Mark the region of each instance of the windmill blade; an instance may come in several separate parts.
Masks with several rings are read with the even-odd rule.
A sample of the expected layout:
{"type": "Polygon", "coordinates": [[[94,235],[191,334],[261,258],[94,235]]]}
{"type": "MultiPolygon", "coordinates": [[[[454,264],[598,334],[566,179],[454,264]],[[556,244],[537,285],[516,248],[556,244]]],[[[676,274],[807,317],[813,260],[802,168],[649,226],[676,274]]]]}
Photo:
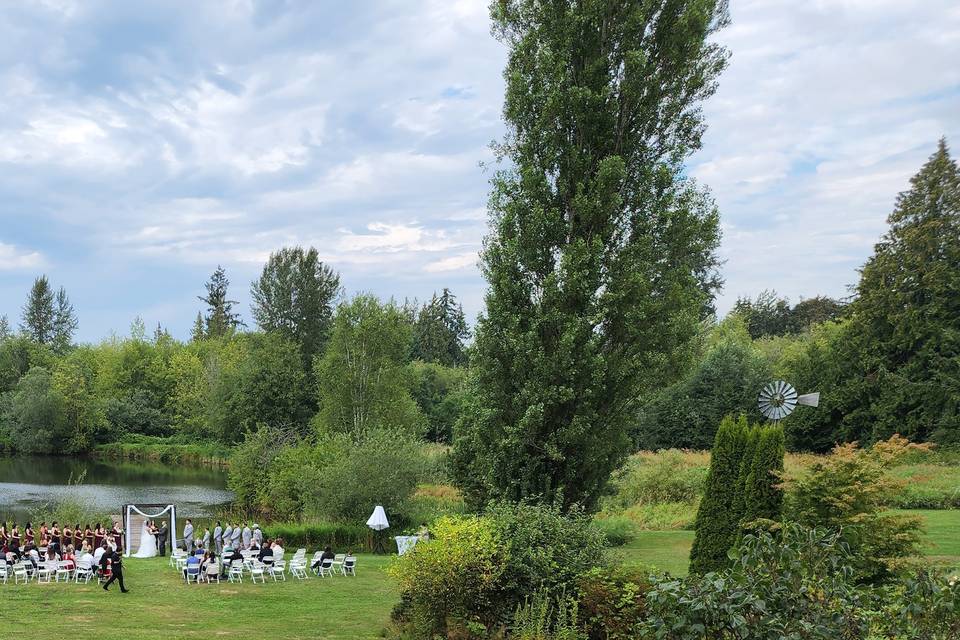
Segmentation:
{"type": "Polygon", "coordinates": [[[820,398],[820,392],[815,392],[801,395],[796,398],[796,403],[801,405],[814,407],[818,407],[820,398]]]}

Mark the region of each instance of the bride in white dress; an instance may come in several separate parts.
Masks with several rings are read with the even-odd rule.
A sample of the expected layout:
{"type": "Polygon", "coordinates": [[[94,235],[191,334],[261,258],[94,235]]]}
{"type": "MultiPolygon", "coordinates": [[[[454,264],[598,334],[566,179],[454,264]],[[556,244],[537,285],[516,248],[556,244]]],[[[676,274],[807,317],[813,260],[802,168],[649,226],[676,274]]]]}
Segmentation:
{"type": "Polygon", "coordinates": [[[156,540],[156,536],[150,531],[149,522],[145,520],[142,526],[140,541],[140,546],[137,552],[132,556],[138,558],[149,558],[157,556],[158,552],[156,540]]]}

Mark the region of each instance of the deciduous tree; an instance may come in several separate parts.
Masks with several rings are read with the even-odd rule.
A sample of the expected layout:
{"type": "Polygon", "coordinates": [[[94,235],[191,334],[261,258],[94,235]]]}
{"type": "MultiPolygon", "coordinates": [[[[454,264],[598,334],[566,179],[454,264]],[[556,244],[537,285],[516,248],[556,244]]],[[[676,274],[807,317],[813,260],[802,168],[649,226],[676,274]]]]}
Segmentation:
{"type": "Polygon", "coordinates": [[[479,320],[475,348],[479,414],[469,416],[457,444],[456,465],[459,482],[477,503],[492,497],[594,507],[611,474],[630,449],[626,430],[638,394],[669,379],[674,354],[688,343],[717,286],[718,212],[706,191],[684,178],[684,160],[698,147],[704,126],[701,109],[726,61],[726,53],[711,37],[727,20],[726,3],[721,0],[548,2],[536,0],[498,0],[491,5],[494,34],[509,47],[504,114],[508,133],[496,150],[509,166],[495,175],[489,204],[491,228],[480,262],[489,287],[484,316],[479,320]]]}

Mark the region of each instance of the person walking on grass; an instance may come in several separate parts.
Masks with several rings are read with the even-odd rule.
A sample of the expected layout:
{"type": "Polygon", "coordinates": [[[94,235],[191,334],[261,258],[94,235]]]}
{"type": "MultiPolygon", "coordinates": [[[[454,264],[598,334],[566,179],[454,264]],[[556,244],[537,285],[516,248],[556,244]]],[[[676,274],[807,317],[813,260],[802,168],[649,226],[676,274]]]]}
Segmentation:
{"type": "Polygon", "coordinates": [[[111,569],[111,576],[103,586],[104,591],[109,591],[109,586],[115,581],[119,583],[121,593],[128,593],[124,583],[122,561],[122,556],[117,550],[113,549],[104,553],[101,559],[101,566],[104,570],[109,565],[111,569]]]}

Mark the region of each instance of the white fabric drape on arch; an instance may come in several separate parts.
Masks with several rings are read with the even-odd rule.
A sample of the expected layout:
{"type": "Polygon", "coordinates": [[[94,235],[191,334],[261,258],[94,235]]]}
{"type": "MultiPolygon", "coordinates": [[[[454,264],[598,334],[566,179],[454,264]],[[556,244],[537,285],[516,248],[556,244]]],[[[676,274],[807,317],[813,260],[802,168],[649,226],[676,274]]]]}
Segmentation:
{"type": "Polygon", "coordinates": [[[131,543],[130,518],[133,511],[146,518],[151,519],[158,518],[169,512],[171,517],[171,546],[176,548],[177,537],[176,530],[176,507],[172,503],[153,515],[141,510],[134,505],[128,503],[124,517],[124,537],[125,541],[124,548],[124,557],[130,557],[131,553],[130,547],[131,543]]]}

